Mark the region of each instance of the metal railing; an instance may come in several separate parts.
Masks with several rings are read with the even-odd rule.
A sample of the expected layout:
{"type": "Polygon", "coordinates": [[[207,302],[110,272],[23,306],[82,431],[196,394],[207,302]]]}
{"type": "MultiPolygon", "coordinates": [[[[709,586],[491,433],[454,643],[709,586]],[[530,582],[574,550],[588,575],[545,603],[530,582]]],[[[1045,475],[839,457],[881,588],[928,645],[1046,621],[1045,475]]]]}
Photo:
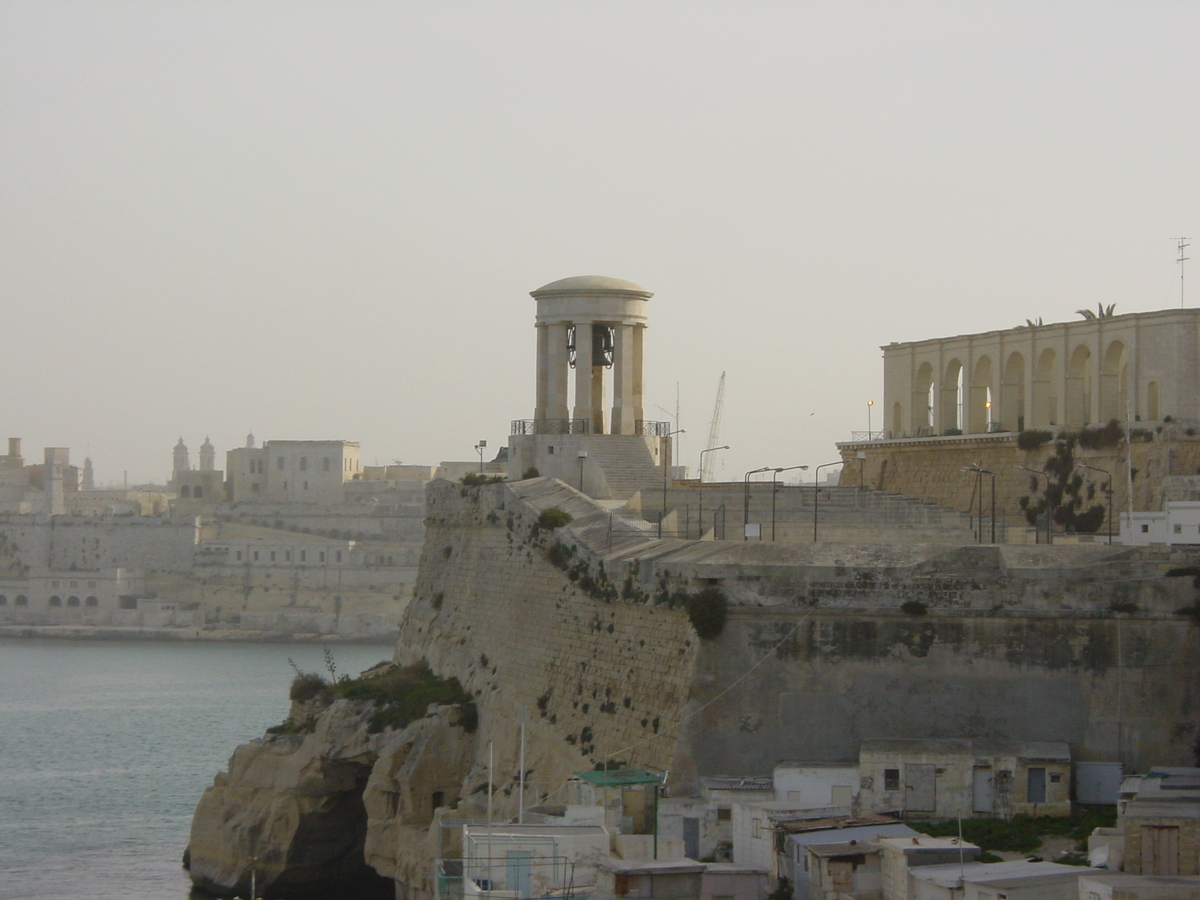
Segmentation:
{"type": "Polygon", "coordinates": [[[673,430],[670,422],[643,420],[636,420],[635,425],[635,434],[642,436],[669,437],[673,430]]]}
{"type": "Polygon", "coordinates": [[[852,431],[851,438],[852,442],[884,440],[884,432],[880,430],[878,431],[852,431]]]}
{"type": "Polygon", "coordinates": [[[576,435],[589,434],[591,430],[589,421],[585,419],[525,419],[511,421],[510,434],[514,436],[543,434],[558,435],[576,435]]]}

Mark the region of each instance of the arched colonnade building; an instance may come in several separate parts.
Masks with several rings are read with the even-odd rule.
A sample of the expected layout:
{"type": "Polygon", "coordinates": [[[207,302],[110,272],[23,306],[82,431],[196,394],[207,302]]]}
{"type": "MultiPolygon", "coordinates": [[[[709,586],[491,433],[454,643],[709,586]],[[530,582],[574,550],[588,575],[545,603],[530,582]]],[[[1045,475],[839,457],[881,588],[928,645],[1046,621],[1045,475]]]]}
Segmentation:
{"type": "Polygon", "coordinates": [[[1125,418],[1128,401],[1130,418],[1152,421],[1164,418],[1193,419],[1200,417],[1200,309],[1180,309],[1122,315],[888,345],[884,346],[884,438],[914,438],[957,433],[974,434],[1081,426],[1125,418]]]}

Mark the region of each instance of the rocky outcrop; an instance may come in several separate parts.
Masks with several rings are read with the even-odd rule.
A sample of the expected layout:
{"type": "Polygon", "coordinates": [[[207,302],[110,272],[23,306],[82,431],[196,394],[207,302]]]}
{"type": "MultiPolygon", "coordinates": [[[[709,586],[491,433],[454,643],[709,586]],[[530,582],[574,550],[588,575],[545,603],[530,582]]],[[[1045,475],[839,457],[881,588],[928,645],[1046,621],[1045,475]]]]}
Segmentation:
{"type": "Polygon", "coordinates": [[[218,896],[248,895],[253,865],[259,894],[266,897],[326,897],[348,892],[357,897],[394,897],[392,876],[427,877],[433,865],[398,866],[399,848],[425,839],[434,796],[460,783],[475,740],[458,724],[459,710],[441,706],[404,729],[371,735],[368,724],[373,704],[340,700],[308,718],[290,718],[291,727],[312,731],[306,734],[273,734],[239,747],[198,804],[187,854],[192,881],[200,889],[218,896]]]}

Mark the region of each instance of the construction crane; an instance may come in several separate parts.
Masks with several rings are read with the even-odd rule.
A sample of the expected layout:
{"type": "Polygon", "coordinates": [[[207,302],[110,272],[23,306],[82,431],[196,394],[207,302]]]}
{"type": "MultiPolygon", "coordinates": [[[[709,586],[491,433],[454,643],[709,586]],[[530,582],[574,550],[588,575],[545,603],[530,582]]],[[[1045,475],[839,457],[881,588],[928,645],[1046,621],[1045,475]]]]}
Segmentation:
{"type": "MultiPolygon", "coordinates": [[[[723,370],[719,380],[713,414],[706,446],[706,450],[711,450],[717,447],[725,384],[726,374],[723,370]]],[[[703,462],[700,474],[701,484],[712,479],[713,454],[709,453],[703,462]]]]}

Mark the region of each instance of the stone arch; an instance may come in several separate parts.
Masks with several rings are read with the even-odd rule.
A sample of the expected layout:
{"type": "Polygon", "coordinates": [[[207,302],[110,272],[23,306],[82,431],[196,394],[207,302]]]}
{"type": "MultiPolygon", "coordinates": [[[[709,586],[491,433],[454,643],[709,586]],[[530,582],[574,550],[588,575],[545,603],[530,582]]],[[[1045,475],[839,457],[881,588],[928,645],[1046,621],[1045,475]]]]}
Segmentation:
{"type": "Polygon", "coordinates": [[[1065,424],[1070,427],[1079,427],[1090,423],[1091,397],[1092,389],[1090,368],[1091,350],[1084,344],[1079,344],[1072,353],[1067,367],[1065,424]]]}
{"type": "Polygon", "coordinates": [[[947,364],[941,386],[939,412],[937,423],[943,433],[950,430],[963,428],[962,412],[963,400],[963,365],[959,359],[954,358],[947,364]]]}
{"type": "Polygon", "coordinates": [[[191,490],[189,486],[185,485],[180,488],[180,497],[186,499],[190,498],[191,494],[191,490]]]}
{"type": "Polygon", "coordinates": [[[1100,369],[1099,398],[1099,421],[1106,422],[1115,419],[1123,419],[1128,397],[1127,381],[1128,371],[1128,356],[1124,343],[1119,340],[1112,340],[1103,356],[1100,369]]]}
{"type": "Polygon", "coordinates": [[[992,359],[986,355],[982,355],[976,360],[971,380],[966,433],[986,433],[993,418],[991,383],[993,375],[992,359]]]}
{"type": "Polygon", "coordinates": [[[69,607],[77,607],[81,605],[81,602],[79,597],[75,595],[68,596],[67,605],[69,607]]]}
{"type": "Polygon", "coordinates": [[[8,599],[6,595],[0,593],[0,606],[6,606],[8,603],[8,599]]]}
{"type": "Polygon", "coordinates": [[[62,606],[62,599],[59,595],[54,595],[49,598],[49,605],[53,607],[58,607],[62,606]]]}
{"type": "Polygon", "coordinates": [[[93,595],[87,597],[84,604],[88,607],[98,607],[98,598],[93,595]]]}
{"type": "Polygon", "coordinates": [[[15,599],[15,606],[28,606],[28,600],[27,596],[23,595],[18,595],[15,599]]]}
{"type": "Polygon", "coordinates": [[[1004,368],[1003,377],[1000,388],[1000,398],[998,420],[1003,429],[1009,431],[1020,431],[1025,429],[1026,416],[1025,395],[1025,359],[1022,353],[1013,351],[1009,356],[1004,368]]]}
{"type": "Polygon", "coordinates": [[[1033,378],[1032,390],[1033,392],[1031,408],[1033,427],[1044,427],[1057,424],[1057,406],[1056,373],[1057,355],[1052,348],[1045,348],[1038,356],[1033,378]]]}
{"type": "Polygon", "coordinates": [[[934,371],[931,363],[927,361],[921,364],[917,371],[911,404],[913,433],[917,435],[930,434],[933,426],[933,411],[931,402],[934,380],[934,371]]]}
{"type": "Polygon", "coordinates": [[[1156,421],[1161,419],[1159,381],[1152,380],[1147,383],[1147,395],[1146,418],[1151,421],[1156,421]]]}

